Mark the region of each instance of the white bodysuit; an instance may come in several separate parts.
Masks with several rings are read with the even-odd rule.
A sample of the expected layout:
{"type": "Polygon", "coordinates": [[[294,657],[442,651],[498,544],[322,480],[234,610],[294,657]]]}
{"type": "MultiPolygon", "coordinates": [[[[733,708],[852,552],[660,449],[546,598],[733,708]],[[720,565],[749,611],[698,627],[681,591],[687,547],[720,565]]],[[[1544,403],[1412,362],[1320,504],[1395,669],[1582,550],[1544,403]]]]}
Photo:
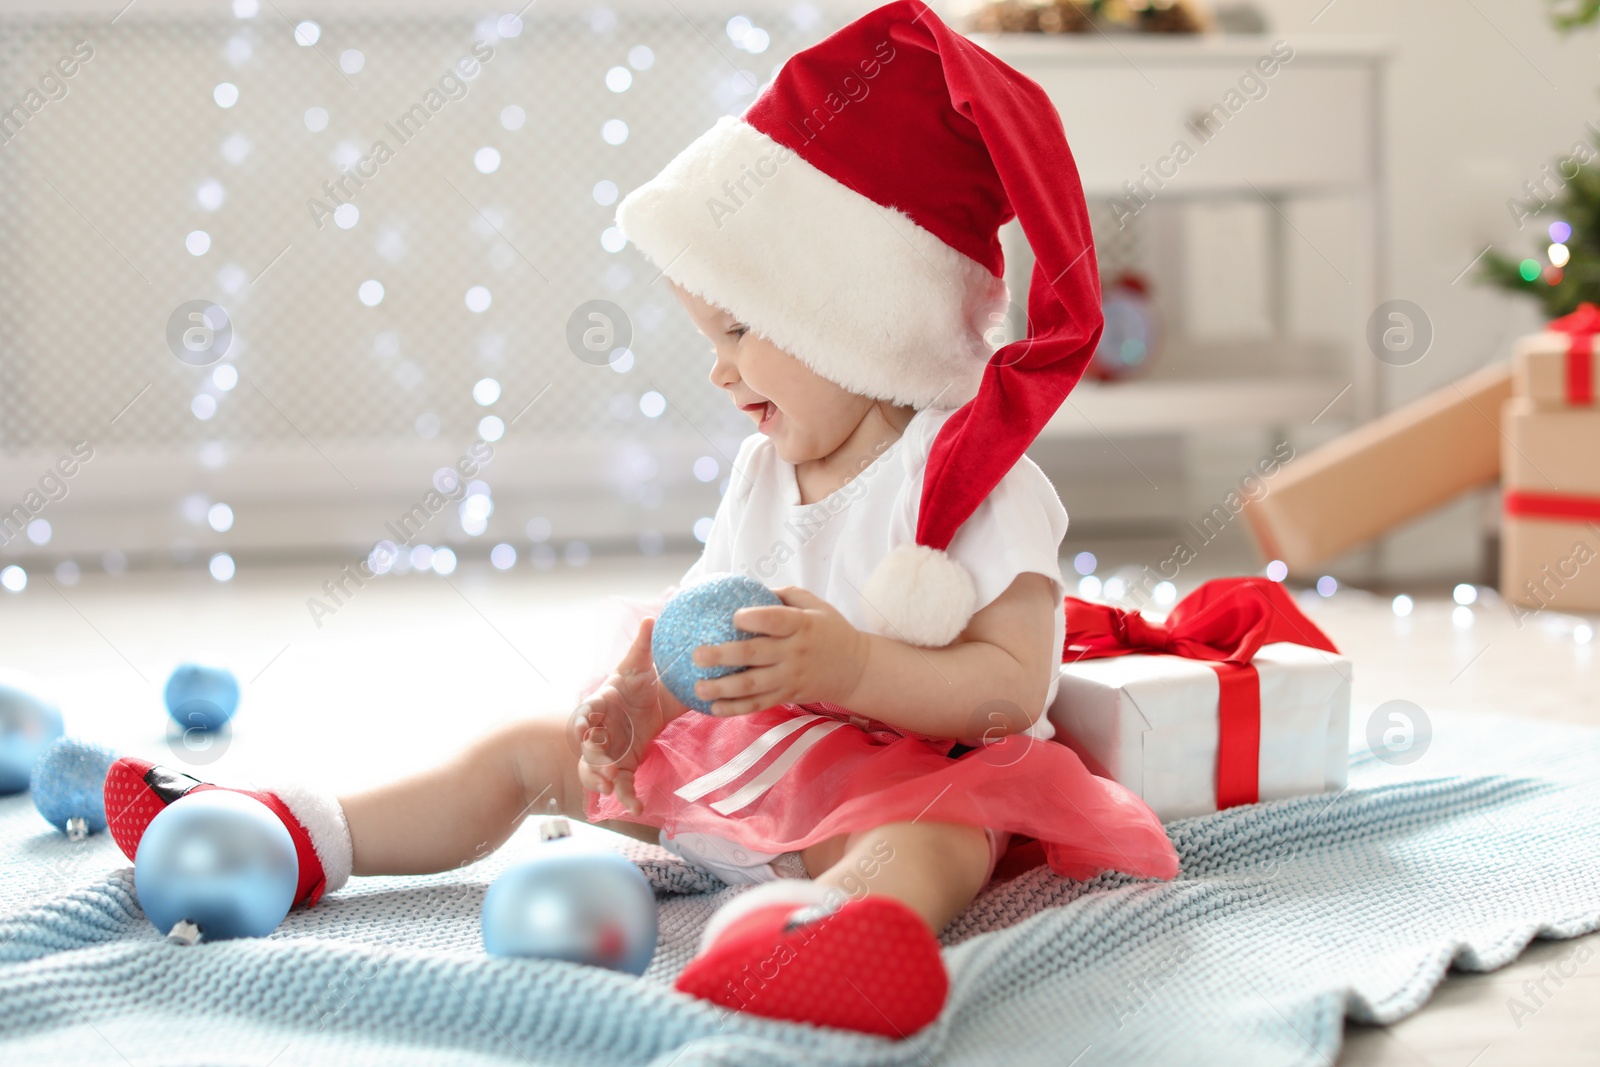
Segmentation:
{"type": "MultiPolygon", "coordinates": [[[[821,501],[802,506],[794,466],[781,458],[769,437],[758,433],[742,441],[701,558],[685,573],[681,586],[713,573],[734,572],[748,575],[772,588],[797,585],[823,598],[859,629],[877,632],[869,622],[859,592],[876,566],[894,546],[915,542],[923,470],[938,430],[953,412],[949,409],[923,409],[913,417],[902,434],[851,481],[821,501]]],[[[1055,601],[1053,648],[1062,649],[1065,637],[1065,592],[1057,556],[1068,525],[1067,514],[1052,484],[1036,464],[1024,454],[960,528],[946,551],[972,574],[976,589],[975,612],[997,599],[1020,573],[1041,573],[1053,581],[1055,601]]],[[[1054,672],[1036,724],[1027,732],[1048,739],[1055,733],[1044,713],[1058,689],[1054,672]]]]}
{"type": "MultiPolygon", "coordinates": [[[[759,432],[743,440],[701,558],[684,574],[680,587],[717,573],[741,572],[773,588],[798,585],[825,599],[858,628],[874,632],[858,593],[882,558],[895,546],[914,542],[924,469],[933,440],[952,410],[924,409],[914,416],[903,433],[851,481],[821,501],[802,506],[794,466],[781,458],[771,440],[759,432]]],[[[1065,604],[1058,555],[1068,516],[1051,482],[1030,458],[1023,456],[960,528],[946,551],[970,571],[976,588],[975,612],[993,602],[1021,573],[1040,573],[1052,580],[1056,605],[1052,648],[1061,649],[1065,638],[1065,604]]],[[[661,832],[660,844],[730,884],[762,882],[778,877],[805,877],[798,853],[767,854],[750,851],[724,839],[689,832],[670,837],[661,832]]],[[[1028,733],[1045,740],[1055,733],[1042,708],[1028,733]]],[[[1005,845],[990,831],[991,869],[1005,845]]],[[[1055,698],[1058,680],[1053,672],[1044,708],[1055,698]]],[[[965,739],[975,747],[983,741],[976,736],[965,739]]]]}

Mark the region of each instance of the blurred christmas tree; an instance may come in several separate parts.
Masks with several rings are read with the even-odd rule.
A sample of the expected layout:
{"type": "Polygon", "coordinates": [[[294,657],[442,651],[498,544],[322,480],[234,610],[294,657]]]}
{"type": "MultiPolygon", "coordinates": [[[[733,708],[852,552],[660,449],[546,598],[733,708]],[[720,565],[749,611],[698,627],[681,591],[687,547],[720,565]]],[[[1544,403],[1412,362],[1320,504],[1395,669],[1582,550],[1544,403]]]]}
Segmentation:
{"type": "MultiPolygon", "coordinates": [[[[1524,185],[1525,198],[1513,198],[1510,206],[1520,225],[1538,215],[1540,237],[1536,255],[1516,260],[1492,248],[1484,257],[1482,277],[1493,284],[1537,298],[1549,318],[1568,314],[1584,301],[1600,303],[1600,152],[1578,143],[1569,156],[1545,168],[1537,185],[1530,181],[1524,185]]],[[[1563,32],[1595,23],[1600,17],[1600,0],[1550,0],[1551,22],[1563,32]]],[[[1600,146],[1600,132],[1594,142],[1600,146]]]]}
{"type": "MultiPolygon", "coordinates": [[[[1536,255],[1518,260],[1491,249],[1483,259],[1483,278],[1504,288],[1536,297],[1549,317],[1563,316],[1585,301],[1600,303],[1600,161],[1582,165],[1546,167],[1546,179],[1559,175],[1564,184],[1547,202],[1535,197],[1513,203],[1517,210],[1531,219],[1536,212],[1539,222],[1549,221],[1538,228],[1540,239],[1536,255]],[[1570,169],[1577,171],[1570,179],[1565,175],[1570,169]]],[[[1600,152],[1590,151],[1589,160],[1600,160],[1600,152]]],[[[1561,162],[1574,165],[1573,156],[1561,162]]]]}
{"type": "Polygon", "coordinates": [[[1564,31],[1593,23],[1600,18],[1600,0],[1550,0],[1552,22],[1560,29],[1564,31]]]}

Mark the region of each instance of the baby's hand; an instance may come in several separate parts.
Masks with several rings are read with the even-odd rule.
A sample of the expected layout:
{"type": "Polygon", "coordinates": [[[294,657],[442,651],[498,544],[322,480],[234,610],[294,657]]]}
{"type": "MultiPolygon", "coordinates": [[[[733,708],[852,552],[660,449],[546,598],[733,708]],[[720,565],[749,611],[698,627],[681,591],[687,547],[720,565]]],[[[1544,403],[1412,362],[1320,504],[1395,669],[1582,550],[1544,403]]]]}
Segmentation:
{"type": "Polygon", "coordinates": [[[744,607],[733,614],[736,627],[761,636],[695,648],[692,661],[698,666],[745,666],[747,670],[696,683],[696,695],[711,702],[713,715],[742,715],[784,703],[845,702],[865,671],[868,651],[867,635],[856,628],[830,604],[801,587],[790,586],[774,590],[784,605],[744,607]]]}
{"type": "Polygon", "coordinates": [[[636,816],[642,807],[633,789],[633,775],[646,748],[670,720],[688,710],[660,682],[651,657],[651,637],[655,618],[644,618],[629,651],[601,688],[577,707],[570,727],[580,743],[579,776],[584,788],[611,795],[636,816]]]}

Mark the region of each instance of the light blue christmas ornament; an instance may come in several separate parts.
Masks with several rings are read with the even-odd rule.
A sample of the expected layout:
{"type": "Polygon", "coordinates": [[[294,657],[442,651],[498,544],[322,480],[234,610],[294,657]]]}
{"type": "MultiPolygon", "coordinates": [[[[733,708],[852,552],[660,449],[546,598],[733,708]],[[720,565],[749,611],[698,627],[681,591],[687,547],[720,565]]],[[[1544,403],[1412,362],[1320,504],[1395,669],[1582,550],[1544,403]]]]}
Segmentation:
{"type": "Polygon", "coordinates": [[[665,605],[656,621],[652,637],[652,657],[662,681],[673,695],[687,707],[710,714],[712,703],[695,696],[694,687],[699,680],[720,677],[747,669],[741,666],[698,667],[692,660],[692,651],[700,645],[717,644],[758,636],[735,627],[731,617],[738,609],[752,606],[781,605],[782,601],[762,583],[742,575],[729,575],[705,580],[680,590],[665,605]]]}
{"type": "Polygon", "coordinates": [[[171,940],[186,943],[268,935],[278,927],[292,906],[299,875],[295,845],[281,820],[261,802],[233,790],[216,789],[186,793],[158,813],[145,829],[136,853],[134,868],[136,896],[150,921],[171,940]]]}
{"type": "Polygon", "coordinates": [[[36,808],[46,820],[75,840],[108,829],[104,803],[104,783],[106,774],[118,755],[107,747],[68,737],[60,737],[46,747],[32,770],[31,791],[36,808]]]}
{"type": "Polygon", "coordinates": [[[61,713],[55,703],[42,694],[37,680],[22,672],[0,669],[0,794],[18,793],[28,789],[34,766],[47,745],[64,733],[61,713]]]}
{"type": "Polygon", "coordinates": [[[491,955],[561,960],[602,967],[641,976],[654,956],[658,935],[655,895],[638,867],[618,853],[573,839],[565,819],[555,818],[540,830],[545,839],[536,858],[505,870],[491,885],[486,894],[480,915],[485,950],[491,955]]]}
{"type": "Polygon", "coordinates": [[[187,663],[179,666],[173,671],[165,686],[164,699],[169,714],[183,729],[215,730],[227,723],[236,711],[240,700],[240,687],[232,672],[224,668],[187,663]]]}

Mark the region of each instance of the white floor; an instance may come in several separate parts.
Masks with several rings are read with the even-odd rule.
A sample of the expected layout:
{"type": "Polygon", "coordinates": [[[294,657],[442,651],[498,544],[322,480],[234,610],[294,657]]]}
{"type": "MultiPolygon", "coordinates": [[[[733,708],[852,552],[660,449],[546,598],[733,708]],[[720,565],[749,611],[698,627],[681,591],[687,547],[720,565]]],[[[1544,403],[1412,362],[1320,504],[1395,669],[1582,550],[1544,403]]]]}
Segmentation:
{"type": "MultiPolygon", "coordinates": [[[[691,560],[664,556],[540,572],[523,565],[508,574],[468,565],[447,579],[435,575],[380,578],[333,602],[323,589],[336,567],[243,571],[225,586],[197,573],[87,575],[74,587],[56,586],[38,572],[22,594],[0,594],[0,665],[34,672],[57,692],[72,733],[218,781],[295,775],[347,792],[429,765],[499,722],[532,714],[564,715],[593,660],[606,595],[651,596],[676,579],[691,560]],[[191,752],[169,738],[159,690],[171,668],[183,660],[220,663],[234,669],[245,691],[226,750],[191,752]],[[306,602],[314,596],[337,610],[316,620],[306,602]]],[[[1411,617],[1396,618],[1388,598],[1346,590],[1307,609],[1355,664],[1355,714],[1360,718],[1388,699],[1406,699],[1425,709],[1483,710],[1600,725],[1600,680],[1595,641],[1575,641],[1572,616],[1539,616],[1519,626],[1490,593],[1457,622],[1447,593],[1418,597],[1411,617]]],[[[1350,1028],[1341,1064],[1459,1066],[1594,1062],[1600,1049],[1600,940],[1600,936],[1539,945],[1499,973],[1452,976],[1425,1010],[1392,1028],[1350,1028]],[[1527,998],[1522,984],[1567,958],[1562,970],[1576,969],[1532,1017],[1513,1018],[1507,998],[1527,998]]]]}

